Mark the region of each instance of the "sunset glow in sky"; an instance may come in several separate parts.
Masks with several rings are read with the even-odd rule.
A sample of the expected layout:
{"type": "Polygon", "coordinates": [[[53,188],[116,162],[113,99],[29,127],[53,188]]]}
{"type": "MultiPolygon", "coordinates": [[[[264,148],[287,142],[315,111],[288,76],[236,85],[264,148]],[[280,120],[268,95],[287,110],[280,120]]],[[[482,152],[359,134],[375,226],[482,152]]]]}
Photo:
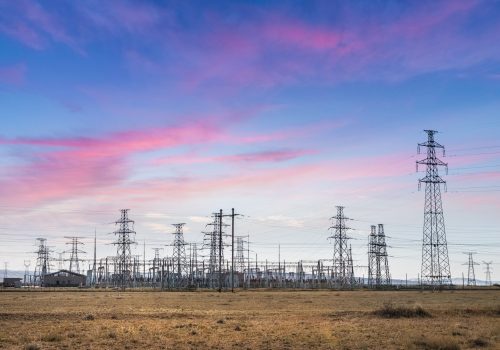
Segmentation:
{"type": "MultiPolygon", "coordinates": [[[[202,243],[204,228],[214,210],[234,208],[244,216],[237,219],[237,234],[250,235],[252,258],[277,260],[279,243],[282,259],[289,261],[327,259],[334,253],[328,230],[336,205],[343,205],[350,222],[355,265],[367,265],[367,239],[371,224],[385,223],[392,278],[416,278],[420,270],[424,193],[417,190],[419,174],[415,170],[417,144],[426,140],[424,129],[438,129],[437,140],[448,148],[443,160],[449,163],[448,190],[443,197],[452,276],[459,279],[466,268],[464,251],[475,251],[477,262],[494,260],[492,279],[500,281],[500,2],[492,0],[440,1],[216,1],[57,1],[0,0],[0,262],[9,261],[9,269],[22,271],[24,259],[35,265],[35,237],[46,237],[56,253],[67,249],[65,236],[84,236],[86,257],[91,257],[94,228],[98,235],[98,256],[114,255],[112,226],[122,208],[131,208],[130,215],[136,222],[137,255],[141,255],[145,240],[147,257],[153,255],[152,247],[163,247],[165,256],[171,254],[173,223],[186,222],[185,241],[202,243]]],[[[484,265],[476,267],[476,278],[484,280],[484,265]]],[[[359,266],[357,274],[367,273],[359,266]]]]}

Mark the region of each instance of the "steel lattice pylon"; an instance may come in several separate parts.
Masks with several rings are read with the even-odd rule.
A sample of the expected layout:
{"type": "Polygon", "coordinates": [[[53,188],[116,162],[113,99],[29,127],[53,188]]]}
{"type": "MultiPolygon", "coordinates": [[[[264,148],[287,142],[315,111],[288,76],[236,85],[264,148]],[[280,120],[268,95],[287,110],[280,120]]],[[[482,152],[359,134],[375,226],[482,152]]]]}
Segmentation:
{"type": "Polygon", "coordinates": [[[427,156],[424,160],[417,161],[417,172],[418,170],[418,165],[426,165],[426,176],[419,180],[419,190],[421,186],[421,183],[425,183],[425,201],[423,233],[422,254],[421,277],[422,284],[426,284],[436,286],[451,284],[451,277],[445,227],[441,195],[441,187],[442,183],[446,187],[446,182],[439,176],[438,167],[443,166],[447,169],[447,164],[436,157],[436,148],[441,148],[445,152],[444,147],[434,140],[434,135],[438,132],[433,130],[425,130],[428,137],[427,141],[418,145],[418,153],[420,153],[420,147],[427,147],[427,156]]]}
{"type": "Polygon", "coordinates": [[[483,261],[483,264],[486,265],[485,278],[485,284],[489,286],[493,285],[492,284],[491,277],[491,270],[490,265],[494,263],[491,261],[487,262],[483,261]]]}
{"type": "Polygon", "coordinates": [[[349,238],[347,235],[347,231],[352,229],[346,226],[346,221],[350,219],[345,217],[343,211],[345,207],[337,206],[337,215],[331,218],[335,222],[330,228],[333,232],[332,236],[328,237],[334,240],[333,269],[333,276],[332,277],[335,283],[341,287],[350,286],[354,284],[354,277],[351,253],[347,243],[349,238]]]}
{"type": "Polygon", "coordinates": [[[222,255],[221,259],[223,262],[223,247],[219,247],[220,223],[220,213],[214,213],[214,222],[208,225],[212,225],[213,230],[207,233],[210,235],[210,244],[209,267],[209,286],[214,289],[218,284],[218,279],[221,272],[219,270],[220,262],[219,255],[219,251],[222,251],[222,255]]]}
{"type": "Polygon", "coordinates": [[[389,270],[387,248],[385,238],[384,228],[382,224],[378,224],[378,234],[376,225],[371,225],[371,232],[369,236],[368,255],[368,284],[373,287],[380,287],[386,285],[390,285],[391,282],[389,270]]]}
{"type": "Polygon", "coordinates": [[[47,245],[47,240],[44,238],[37,238],[38,246],[38,250],[36,251],[37,255],[37,259],[34,274],[34,280],[33,282],[35,285],[44,286],[45,275],[50,272],[50,264],[49,259],[50,259],[49,255],[50,253],[49,249],[47,245]]]}
{"type": "Polygon", "coordinates": [[[474,252],[465,252],[467,253],[463,253],[468,255],[468,262],[465,264],[468,265],[467,285],[468,286],[476,286],[476,282],[474,265],[479,265],[478,263],[474,262],[473,257],[474,252]]]}
{"type": "Polygon", "coordinates": [[[385,240],[385,235],[384,228],[383,224],[378,224],[378,238],[377,243],[378,251],[377,274],[377,285],[381,286],[384,285],[390,285],[391,281],[388,261],[387,246],[385,240]]]}
{"type": "Polygon", "coordinates": [[[237,237],[237,242],[236,247],[237,245],[237,250],[236,263],[237,261],[236,267],[236,271],[243,273],[246,269],[244,253],[244,242],[243,237],[237,237]]]}
{"type": "Polygon", "coordinates": [[[80,237],[69,237],[65,236],[64,238],[70,239],[72,241],[69,243],[65,243],[71,245],[72,249],[69,251],[65,251],[62,253],[70,253],[69,266],[69,271],[80,273],[81,273],[80,268],[80,263],[81,259],[79,259],[78,253],[86,253],[85,251],[78,249],[78,245],[83,245],[84,243],[80,241],[80,237]]]}
{"type": "Polygon", "coordinates": [[[174,272],[174,278],[177,282],[181,281],[184,276],[187,276],[189,271],[187,263],[185,249],[185,245],[183,233],[183,227],[186,223],[172,224],[177,229],[174,233],[173,252],[172,256],[172,260],[174,272]]]}
{"type": "Polygon", "coordinates": [[[129,209],[120,209],[121,215],[119,220],[114,223],[119,226],[119,229],[113,233],[117,236],[117,240],[113,244],[117,246],[116,267],[115,274],[118,280],[119,285],[124,289],[132,279],[132,262],[131,245],[136,243],[130,235],[135,235],[135,231],[128,226],[135,223],[127,217],[129,209]]]}

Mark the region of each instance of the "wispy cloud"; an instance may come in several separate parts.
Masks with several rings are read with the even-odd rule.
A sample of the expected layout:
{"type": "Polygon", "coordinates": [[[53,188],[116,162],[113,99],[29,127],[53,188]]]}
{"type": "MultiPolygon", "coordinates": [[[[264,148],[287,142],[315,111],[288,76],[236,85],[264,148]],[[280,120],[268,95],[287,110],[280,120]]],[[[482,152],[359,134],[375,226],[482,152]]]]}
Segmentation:
{"type": "Polygon", "coordinates": [[[25,64],[16,64],[16,65],[4,67],[0,67],[0,83],[2,83],[11,85],[18,86],[22,85],[25,81],[26,72],[26,68],[25,64]]]}
{"type": "MultiPolygon", "coordinates": [[[[334,11],[328,14],[333,20],[318,23],[283,10],[278,6],[265,12],[259,11],[257,7],[244,6],[249,15],[237,24],[212,11],[201,14],[199,8],[187,6],[182,14],[152,3],[112,2],[106,4],[90,2],[67,5],[67,18],[63,20],[55,6],[22,0],[4,5],[0,31],[30,47],[37,49],[45,48],[49,41],[66,45],[81,54],[89,44],[109,39],[123,41],[123,59],[130,69],[175,79],[178,85],[195,89],[207,86],[211,92],[237,87],[273,87],[320,79],[326,83],[369,79],[388,80],[401,79],[436,70],[463,68],[499,56],[500,51],[495,44],[500,30],[500,25],[488,24],[488,2],[479,0],[468,1],[422,2],[402,5],[389,16],[374,16],[353,6],[342,6],[342,15],[334,11]],[[468,23],[472,17],[481,26],[481,17],[486,19],[480,36],[468,31],[468,23]]],[[[391,13],[389,5],[380,5],[381,9],[391,13]]]]}

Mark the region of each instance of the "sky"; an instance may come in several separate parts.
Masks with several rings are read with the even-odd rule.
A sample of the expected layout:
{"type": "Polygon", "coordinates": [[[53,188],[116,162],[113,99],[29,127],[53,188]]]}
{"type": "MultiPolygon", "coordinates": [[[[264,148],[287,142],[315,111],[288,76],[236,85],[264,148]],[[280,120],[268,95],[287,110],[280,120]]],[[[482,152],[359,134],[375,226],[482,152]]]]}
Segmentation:
{"type": "MultiPolygon", "coordinates": [[[[459,279],[467,269],[465,252],[473,251],[476,262],[493,261],[493,280],[500,280],[500,44],[500,0],[440,1],[168,1],[0,1],[0,263],[8,261],[8,270],[24,270],[23,263],[35,268],[35,238],[46,237],[55,255],[69,249],[67,236],[82,236],[86,258],[92,258],[94,230],[98,236],[97,256],[115,255],[113,231],[121,208],[130,208],[130,218],[135,220],[135,254],[142,255],[145,241],[147,258],[153,258],[153,248],[160,247],[164,256],[172,255],[173,223],[185,222],[184,239],[202,246],[203,233],[212,213],[221,209],[243,214],[236,219],[236,235],[249,235],[252,260],[280,259],[288,261],[332,259],[333,249],[329,229],[336,205],[343,205],[349,220],[353,258],[358,276],[366,273],[369,226],[384,223],[392,278],[416,278],[420,270],[424,193],[418,191],[417,155],[417,144],[426,140],[424,129],[438,130],[437,141],[446,146],[447,190],[443,197],[452,276],[459,279]]],[[[476,266],[476,278],[484,279],[485,264],[476,266]]]]}

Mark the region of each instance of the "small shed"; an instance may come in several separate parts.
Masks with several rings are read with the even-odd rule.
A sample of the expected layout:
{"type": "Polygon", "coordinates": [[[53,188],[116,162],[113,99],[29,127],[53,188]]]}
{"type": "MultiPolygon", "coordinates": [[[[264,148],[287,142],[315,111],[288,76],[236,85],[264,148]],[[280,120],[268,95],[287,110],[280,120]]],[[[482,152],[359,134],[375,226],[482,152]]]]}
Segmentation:
{"type": "Polygon", "coordinates": [[[59,270],[59,271],[51,273],[45,275],[43,285],[46,287],[74,287],[85,286],[86,282],[86,276],[78,273],[67,270],[59,270]]]}
{"type": "Polygon", "coordinates": [[[6,277],[3,281],[3,286],[5,287],[16,288],[20,288],[22,283],[21,284],[22,279],[20,278],[10,278],[6,277]]]}

